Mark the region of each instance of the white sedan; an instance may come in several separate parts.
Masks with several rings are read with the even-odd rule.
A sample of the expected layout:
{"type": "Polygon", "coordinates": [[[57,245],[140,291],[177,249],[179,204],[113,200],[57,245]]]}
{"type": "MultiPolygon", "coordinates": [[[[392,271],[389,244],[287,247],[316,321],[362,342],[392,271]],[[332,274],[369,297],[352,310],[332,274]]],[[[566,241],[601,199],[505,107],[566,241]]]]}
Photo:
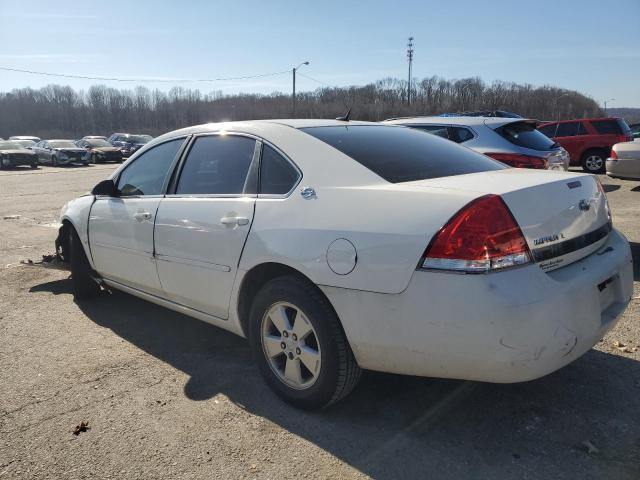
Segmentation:
{"type": "Polygon", "coordinates": [[[299,120],[267,120],[202,125],[169,133],[150,142],[87,195],[72,201],[63,208],[57,248],[71,266],[73,290],[77,299],[99,294],[101,286],[118,289],[248,337],[265,380],[284,400],[303,408],[319,408],[340,400],[356,386],[362,368],[404,374],[501,382],[525,381],[551,373],[586,353],[616,322],[632,295],[632,258],[628,242],[612,225],[606,197],[597,179],[592,175],[515,169],[446,140],[405,127],[353,121],[299,120]]]}

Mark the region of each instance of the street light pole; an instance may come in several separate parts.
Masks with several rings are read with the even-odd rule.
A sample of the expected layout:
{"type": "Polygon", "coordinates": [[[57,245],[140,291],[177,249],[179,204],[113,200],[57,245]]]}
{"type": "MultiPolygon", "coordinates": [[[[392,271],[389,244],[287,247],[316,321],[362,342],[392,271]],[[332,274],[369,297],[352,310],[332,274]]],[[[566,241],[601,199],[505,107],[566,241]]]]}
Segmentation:
{"type": "Polygon", "coordinates": [[[615,101],[615,99],[613,98],[609,98],[611,99],[604,100],[604,110],[605,116],[608,116],[607,106],[607,102],[615,101]]]}
{"type": "Polygon", "coordinates": [[[559,108],[559,100],[564,97],[569,96],[568,92],[556,97],[554,104],[555,103],[556,116],[556,120],[559,120],[560,115],[559,108]]]}
{"type": "Polygon", "coordinates": [[[296,67],[292,69],[293,81],[292,102],[293,100],[293,110],[292,117],[294,117],[295,119],[296,111],[296,71],[301,67],[304,65],[309,65],[310,61],[305,61],[296,67]]]}

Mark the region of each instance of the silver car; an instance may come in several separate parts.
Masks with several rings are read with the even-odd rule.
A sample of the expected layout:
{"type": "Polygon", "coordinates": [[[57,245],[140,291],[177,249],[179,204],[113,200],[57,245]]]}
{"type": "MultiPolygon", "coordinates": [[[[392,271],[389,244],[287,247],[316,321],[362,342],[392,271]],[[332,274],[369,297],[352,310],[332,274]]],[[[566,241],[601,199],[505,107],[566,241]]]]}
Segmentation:
{"type": "Polygon", "coordinates": [[[606,172],[608,176],[618,178],[640,180],[640,137],[632,142],[628,142],[618,143],[613,146],[611,152],[611,156],[606,161],[606,172]]]}
{"type": "Polygon", "coordinates": [[[512,167],[557,170],[568,171],[569,161],[569,155],[566,150],[536,129],[537,121],[517,118],[474,117],[461,116],[459,117],[412,117],[392,119],[383,122],[387,124],[402,125],[423,130],[448,139],[491,157],[512,167]]]}

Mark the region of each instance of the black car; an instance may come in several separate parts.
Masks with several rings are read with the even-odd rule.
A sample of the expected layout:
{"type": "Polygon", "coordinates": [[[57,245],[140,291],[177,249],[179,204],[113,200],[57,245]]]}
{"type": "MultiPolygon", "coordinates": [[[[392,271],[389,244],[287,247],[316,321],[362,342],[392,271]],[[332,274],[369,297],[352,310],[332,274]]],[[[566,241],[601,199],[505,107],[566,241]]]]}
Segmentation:
{"type": "Polygon", "coordinates": [[[121,150],[123,157],[128,157],[154,138],[149,135],[120,133],[114,133],[109,137],[108,142],[115,147],[119,148],[121,150]]]}
{"type": "Polygon", "coordinates": [[[16,141],[0,141],[0,169],[8,168],[21,165],[27,165],[34,169],[38,168],[38,157],[33,151],[25,147],[16,141]]]}
{"type": "Polygon", "coordinates": [[[109,161],[113,161],[119,163],[123,161],[123,156],[120,149],[111,145],[110,143],[103,139],[97,139],[84,139],[78,140],[74,143],[80,148],[84,148],[87,153],[88,158],[91,163],[103,163],[109,161]]]}

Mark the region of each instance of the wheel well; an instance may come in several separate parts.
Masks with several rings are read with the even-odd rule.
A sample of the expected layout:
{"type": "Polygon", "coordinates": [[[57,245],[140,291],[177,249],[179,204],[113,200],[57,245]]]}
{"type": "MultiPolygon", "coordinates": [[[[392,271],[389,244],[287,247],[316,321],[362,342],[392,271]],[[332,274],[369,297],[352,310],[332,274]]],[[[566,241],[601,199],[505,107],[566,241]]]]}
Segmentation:
{"type": "Polygon", "coordinates": [[[75,228],[72,223],[68,219],[64,219],[60,228],[58,236],[55,242],[56,248],[56,253],[60,255],[60,256],[64,262],[70,262],[70,237],[71,231],[75,228]]]}
{"type": "Polygon", "coordinates": [[[610,148],[608,149],[605,147],[591,147],[587,149],[586,149],[581,156],[581,160],[583,161],[590,154],[594,152],[598,152],[598,153],[602,152],[606,155],[610,152],[610,148]]]}
{"type": "Polygon", "coordinates": [[[289,275],[295,276],[315,287],[324,297],[324,293],[306,276],[297,270],[284,264],[276,263],[264,263],[254,267],[244,276],[238,296],[237,308],[240,323],[244,334],[248,337],[249,327],[249,317],[253,299],[261,287],[267,282],[277,277],[289,275]]]}

